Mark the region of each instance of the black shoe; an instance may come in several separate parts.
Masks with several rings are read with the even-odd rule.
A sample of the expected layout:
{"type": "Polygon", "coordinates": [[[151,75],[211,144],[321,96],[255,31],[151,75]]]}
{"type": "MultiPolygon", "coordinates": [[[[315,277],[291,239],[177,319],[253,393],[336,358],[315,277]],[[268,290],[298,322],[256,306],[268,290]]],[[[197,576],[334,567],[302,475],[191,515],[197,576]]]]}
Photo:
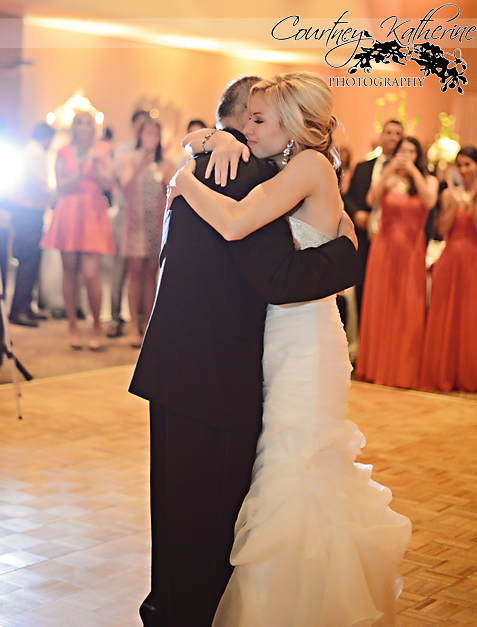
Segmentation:
{"type": "Polygon", "coordinates": [[[155,607],[154,603],[150,601],[151,593],[145,600],[142,604],[139,609],[139,613],[141,618],[143,622],[143,627],[166,627],[166,621],[165,612],[155,607]]]}
{"type": "Polygon", "coordinates": [[[21,312],[21,313],[10,315],[9,320],[12,324],[23,326],[32,327],[38,327],[39,325],[37,321],[32,319],[25,313],[21,312]]]}
{"type": "Polygon", "coordinates": [[[52,318],[57,319],[62,319],[66,318],[66,311],[62,308],[54,308],[50,310],[51,316],[52,318]]]}
{"type": "Polygon", "coordinates": [[[30,309],[26,313],[28,317],[32,320],[43,321],[48,319],[48,316],[39,312],[34,312],[34,311],[30,309]]]}
{"type": "Polygon", "coordinates": [[[125,321],[121,319],[119,320],[112,320],[109,324],[108,329],[106,335],[110,338],[120,337],[124,335],[123,329],[125,321]]]}

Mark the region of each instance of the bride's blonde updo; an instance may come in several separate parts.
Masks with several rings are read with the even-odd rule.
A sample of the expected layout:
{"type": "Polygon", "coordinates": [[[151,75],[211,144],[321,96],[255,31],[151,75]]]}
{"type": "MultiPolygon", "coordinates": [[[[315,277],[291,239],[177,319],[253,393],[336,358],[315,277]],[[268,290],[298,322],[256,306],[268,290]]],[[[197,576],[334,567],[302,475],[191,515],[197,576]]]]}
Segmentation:
{"type": "Polygon", "coordinates": [[[324,80],[317,74],[302,71],[281,74],[268,79],[264,79],[251,87],[249,101],[259,91],[266,92],[270,105],[275,111],[279,120],[281,127],[290,132],[292,138],[304,149],[312,149],[324,154],[336,170],[340,164],[339,156],[332,133],[337,129],[337,119],[332,113],[334,100],[331,90],[324,80]]]}

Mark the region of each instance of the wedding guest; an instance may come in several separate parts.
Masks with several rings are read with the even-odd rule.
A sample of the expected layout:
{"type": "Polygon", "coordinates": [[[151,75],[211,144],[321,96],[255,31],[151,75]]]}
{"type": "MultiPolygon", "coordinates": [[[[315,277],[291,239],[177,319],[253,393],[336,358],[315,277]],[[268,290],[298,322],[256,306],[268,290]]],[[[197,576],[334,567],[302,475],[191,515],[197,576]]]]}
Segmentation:
{"type": "MultiPolygon", "coordinates": [[[[398,143],[403,138],[403,127],[399,121],[392,119],[385,123],[380,138],[380,144],[383,152],[377,158],[362,162],[356,165],[348,190],[344,200],[346,210],[353,220],[358,238],[359,245],[358,250],[365,271],[370,243],[369,231],[372,207],[366,198],[372,182],[380,176],[385,164],[389,163],[398,143]]],[[[362,298],[363,285],[356,285],[356,292],[358,315],[360,315],[362,298]]]]}
{"type": "MultiPolygon", "coordinates": [[[[8,267],[8,252],[10,228],[10,216],[8,212],[0,207],[0,297],[4,297],[6,290],[6,279],[8,267]]],[[[4,345],[5,347],[4,336],[3,317],[1,314],[2,310],[1,309],[5,301],[0,300],[0,367],[3,362],[4,345]]]]}
{"type": "Polygon", "coordinates": [[[389,164],[385,167],[380,177],[374,180],[366,198],[369,207],[380,201],[382,210],[381,225],[371,244],[364,286],[356,375],[358,379],[379,384],[407,388],[417,388],[419,381],[419,370],[422,353],[426,307],[426,270],[425,261],[426,241],[424,229],[428,212],[437,201],[438,180],[427,173],[420,144],[414,137],[407,137],[399,142],[389,164]]]}
{"type": "Polygon", "coordinates": [[[166,203],[166,190],[168,182],[175,172],[174,166],[168,161],[163,159],[161,141],[161,125],[152,118],[146,118],[140,128],[136,149],[124,156],[121,167],[120,182],[125,198],[125,218],[123,226],[121,244],[121,254],[127,259],[128,275],[128,295],[131,320],[130,324],[129,341],[131,346],[139,348],[142,343],[142,334],[144,330],[139,328],[139,311],[141,303],[145,321],[149,319],[154,302],[159,255],[161,246],[163,217],[166,203]]]}
{"type": "Polygon", "coordinates": [[[477,189],[477,149],[471,145],[461,149],[456,158],[456,166],[462,179],[462,185],[456,186],[449,179],[447,189],[442,193],[437,224],[438,232],[447,242],[441,256],[435,263],[432,270],[432,288],[426,328],[420,384],[420,389],[449,391],[455,389],[470,392],[477,392],[477,189]]]}
{"type": "Polygon", "coordinates": [[[342,197],[345,197],[348,192],[352,177],[353,171],[351,167],[351,155],[349,149],[344,146],[339,149],[341,163],[340,182],[340,193],[342,197]]]}
{"type": "Polygon", "coordinates": [[[188,134],[201,129],[206,128],[206,124],[200,119],[193,119],[188,123],[187,132],[188,134]]]}
{"type": "Polygon", "coordinates": [[[106,335],[111,338],[122,336],[125,321],[121,314],[121,309],[123,290],[127,274],[127,259],[120,254],[120,244],[124,220],[125,204],[125,198],[119,183],[119,179],[122,166],[122,161],[125,155],[134,150],[137,144],[139,131],[144,121],[149,117],[149,112],[142,110],[138,110],[133,113],[131,120],[131,137],[117,146],[114,156],[114,166],[116,201],[117,212],[112,219],[112,226],[116,249],[114,257],[111,278],[111,318],[106,335]]]}
{"type": "Polygon", "coordinates": [[[15,283],[15,289],[10,311],[9,321],[15,324],[32,327],[38,327],[38,320],[47,319],[44,315],[34,312],[31,307],[33,289],[38,277],[41,258],[40,240],[42,236],[44,211],[54,199],[54,191],[48,181],[47,166],[47,153],[56,130],[44,122],[35,126],[30,139],[23,150],[24,173],[21,183],[9,199],[9,208],[11,212],[14,235],[13,246],[13,255],[18,261],[15,283]]]}
{"type": "Polygon", "coordinates": [[[63,295],[69,330],[69,343],[73,349],[83,348],[77,324],[77,285],[80,275],[84,281],[93,318],[93,326],[88,343],[88,349],[95,350],[101,348],[101,326],[100,319],[101,295],[100,268],[103,254],[113,254],[115,250],[111,225],[107,213],[108,206],[103,191],[111,188],[113,175],[110,145],[105,142],[95,142],[95,122],[92,114],[87,111],[79,111],[75,116],[71,128],[71,142],[58,151],[56,171],[59,200],[55,208],[52,224],[42,241],[43,248],[56,248],[61,251],[63,266],[63,295]]]}
{"type": "MultiPolygon", "coordinates": [[[[174,157],[174,164],[177,171],[182,168],[190,157],[190,155],[181,147],[178,154],[174,157]]],[[[202,120],[198,119],[193,119],[188,123],[187,130],[187,134],[193,133],[198,130],[206,128],[205,124],[202,120]]]]}

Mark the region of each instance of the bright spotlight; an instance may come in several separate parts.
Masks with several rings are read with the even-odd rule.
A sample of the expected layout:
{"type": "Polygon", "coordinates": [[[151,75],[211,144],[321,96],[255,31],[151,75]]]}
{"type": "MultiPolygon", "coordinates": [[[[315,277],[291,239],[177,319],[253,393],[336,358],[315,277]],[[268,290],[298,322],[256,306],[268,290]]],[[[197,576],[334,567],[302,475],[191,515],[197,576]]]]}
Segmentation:
{"type": "Polygon", "coordinates": [[[8,196],[21,181],[23,173],[23,163],[20,151],[10,143],[0,139],[0,198],[8,196]]]}
{"type": "Polygon", "coordinates": [[[103,123],[104,119],[104,114],[101,112],[97,112],[95,116],[95,122],[99,125],[103,123]]]}

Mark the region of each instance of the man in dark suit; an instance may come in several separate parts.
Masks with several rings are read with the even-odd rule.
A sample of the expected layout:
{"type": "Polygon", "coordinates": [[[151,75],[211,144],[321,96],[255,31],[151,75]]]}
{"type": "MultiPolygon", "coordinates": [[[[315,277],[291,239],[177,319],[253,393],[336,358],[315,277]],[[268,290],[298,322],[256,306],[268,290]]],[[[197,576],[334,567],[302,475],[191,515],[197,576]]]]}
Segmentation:
{"type": "MultiPolygon", "coordinates": [[[[385,164],[390,160],[398,143],[403,136],[403,126],[398,120],[389,120],[384,126],[381,134],[380,141],[383,153],[377,158],[357,164],[347,193],[344,199],[345,208],[354,223],[358,240],[358,254],[365,269],[370,242],[369,231],[369,222],[372,208],[366,203],[366,197],[372,181],[379,177],[385,164]]],[[[356,286],[356,292],[358,312],[360,312],[363,287],[362,283],[356,286]]]]}
{"type": "Polygon", "coordinates": [[[40,241],[42,236],[44,211],[52,202],[54,198],[54,191],[49,184],[47,172],[47,153],[56,131],[46,123],[39,123],[33,130],[31,138],[24,148],[22,153],[25,169],[21,185],[10,194],[10,201],[8,207],[12,216],[12,225],[14,233],[13,246],[13,256],[17,258],[18,262],[15,284],[15,289],[12,301],[9,319],[12,323],[24,326],[38,327],[38,320],[45,319],[44,315],[35,313],[31,308],[32,296],[33,289],[38,276],[41,259],[40,241]]]}
{"type": "MultiPolygon", "coordinates": [[[[262,413],[262,354],[266,304],[305,301],[324,297],[354,284],[363,277],[355,247],[347,237],[341,237],[320,248],[296,251],[287,221],[282,217],[239,242],[227,242],[194,212],[181,196],[176,199],[165,218],[165,242],[161,256],[161,275],[156,301],[129,391],[150,400],[151,451],[152,587],[139,612],[146,627],[209,627],[232,570],[229,561],[235,520],[249,486],[262,413]]],[[[254,186],[276,174],[275,167],[252,156],[247,163],[240,162],[237,177],[222,188],[203,176],[209,159],[204,155],[197,159],[196,176],[212,188],[236,199],[244,197],[254,186]]],[[[249,116],[244,115],[249,89],[256,80],[242,79],[227,89],[219,106],[218,117],[240,141],[247,141],[241,132],[249,116]]]]}

